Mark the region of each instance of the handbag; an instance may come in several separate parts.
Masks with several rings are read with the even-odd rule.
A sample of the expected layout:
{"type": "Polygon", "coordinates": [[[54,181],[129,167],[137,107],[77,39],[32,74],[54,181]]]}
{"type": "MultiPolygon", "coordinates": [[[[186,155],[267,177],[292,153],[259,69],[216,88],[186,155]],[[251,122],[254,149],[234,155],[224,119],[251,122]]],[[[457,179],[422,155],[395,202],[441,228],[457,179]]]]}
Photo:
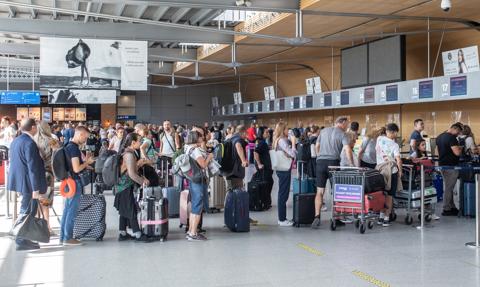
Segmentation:
{"type": "Polygon", "coordinates": [[[289,171],[291,167],[292,163],[292,159],[287,156],[284,151],[278,150],[270,150],[269,152],[271,160],[272,165],[272,169],[276,171],[289,171]]]}
{"type": "Polygon", "coordinates": [[[17,222],[13,228],[12,233],[16,238],[23,239],[45,243],[49,243],[50,239],[50,233],[47,221],[46,221],[43,213],[42,208],[38,208],[40,210],[41,217],[38,219],[33,211],[38,209],[34,207],[34,200],[32,200],[31,203],[30,213],[24,216],[17,222]]]}

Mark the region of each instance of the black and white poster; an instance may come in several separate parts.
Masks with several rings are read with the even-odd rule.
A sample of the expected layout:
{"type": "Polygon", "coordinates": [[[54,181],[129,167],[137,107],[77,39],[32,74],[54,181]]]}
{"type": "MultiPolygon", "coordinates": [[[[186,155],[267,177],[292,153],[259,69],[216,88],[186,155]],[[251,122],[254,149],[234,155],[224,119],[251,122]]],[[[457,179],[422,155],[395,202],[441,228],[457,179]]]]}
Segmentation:
{"type": "Polygon", "coordinates": [[[49,89],[48,92],[48,100],[49,104],[115,104],[116,100],[117,90],[91,90],[57,89],[49,89]]]}
{"type": "Polygon", "coordinates": [[[147,56],[148,50],[146,41],[126,41],[68,38],[40,38],[40,88],[107,89],[138,90],[147,90],[147,56]]]}
{"type": "Polygon", "coordinates": [[[321,81],[320,77],[313,77],[315,78],[310,78],[306,79],[306,83],[307,95],[318,94],[322,92],[321,85],[321,81]]]}

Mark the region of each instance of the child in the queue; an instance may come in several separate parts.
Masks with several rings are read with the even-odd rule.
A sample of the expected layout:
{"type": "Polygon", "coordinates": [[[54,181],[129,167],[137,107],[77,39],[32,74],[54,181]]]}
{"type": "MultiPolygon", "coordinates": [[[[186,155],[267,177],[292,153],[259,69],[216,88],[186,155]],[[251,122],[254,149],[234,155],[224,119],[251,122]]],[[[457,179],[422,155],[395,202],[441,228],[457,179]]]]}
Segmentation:
{"type": "Polygon", "coordinates": [[[208,201],[208,187],[206,173],[209,164],[213,159],[213,153],[207,153],[203,147],[205,146],[205,135],[196,130],[193,130],[188,133],[185,148],[185,153],[195,160],[191,163],[198,166],[192,166],[193,173],[200,173],[202,176],[192,176],[197,180],[189,180],[189,187],[191,199],[191,211],[189,221],[189,229],[185,238],[189,241],[203,241],[207,239],[204,235],[198,232],[198,227],[200,223],[201,217],[204,207],[204,201],[208,201]]]}
{"type": "Polygon", "coordinates": [[[134,190],[137,185],[149,186],[149,181],[139,175],[137,171],[138,159],[136,155],[136,150],[140,148],[141,144],[141,137],[135,133],[131,133],[126,137],[122,157],[122,163],[120,169],[121,174],[118,185],[116,185],[116,192],[114,205],[119,213],[119,241],[134,239],[138,242],[149,242],[148,237],[141,232],[137,218],[137,205],[134,196],[134,190]],[[131,227],[135,237],[130,236],[126,231],[128,225],[131,227]]]}
{"type": "Polygon", "coordinates": [[[423,139],[420,140],[415,143],[415,144],[414,148],[411,153],[410,156],[413,162],[417,162],[423,159],[427,159],[426,141],[423,139]]]}

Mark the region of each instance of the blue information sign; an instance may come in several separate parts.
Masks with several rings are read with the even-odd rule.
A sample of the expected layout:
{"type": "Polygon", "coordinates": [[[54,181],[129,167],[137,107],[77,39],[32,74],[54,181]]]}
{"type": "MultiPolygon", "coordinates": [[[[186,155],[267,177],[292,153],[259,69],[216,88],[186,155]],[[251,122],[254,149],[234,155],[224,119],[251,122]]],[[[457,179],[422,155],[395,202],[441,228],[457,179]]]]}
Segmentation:
{"type": "Polygon", "coordinates": [[[135,120],[137,119],[136,115],[117,115],[117,120],[135,120]]]}
{"type": "Polygon", "coordinates": [[[40,104],[40,92],[30,91],[1,91],[0,94],[0,103],[3,104],[27,104],[36,105],[40,104]]]}
{"type": "Polygon", "coordinates": [[[459,77],[454,77],[450,78],[450,96],[466,96],[467,94],[467,77],[465,76],[457,76],[459,77]]]}
{"type": "Polygon", "coordinates": [[[339,184],[335,184],[334,191],[334,201],[345,202],[362,203],[363,189],[362,185],[357,185],[339,184]]]}
{"type": "Polygon", "coordinates": [[[386,101],[397,101],[398,99],[398,85],[390,85],[386,87],[386,101]]]}
{"type": "Polygon", "coordinates": [[[427,81],[423,81],[419,82],[419,98],[422,99],[429,98],[433,98],[433,80],[429,80],[427,81]]]}

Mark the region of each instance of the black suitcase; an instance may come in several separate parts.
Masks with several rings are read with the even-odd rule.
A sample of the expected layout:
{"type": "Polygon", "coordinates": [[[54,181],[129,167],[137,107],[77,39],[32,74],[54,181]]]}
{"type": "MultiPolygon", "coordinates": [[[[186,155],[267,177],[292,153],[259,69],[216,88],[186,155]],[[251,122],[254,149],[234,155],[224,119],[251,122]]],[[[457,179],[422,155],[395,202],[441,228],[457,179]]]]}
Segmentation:
{"type": "Polygon", "coordinates": [[[316,193],[303,193],[301,194],[294,194],[293,201],[293,219],[295,227],[299,227],[302,225],[310,225],[314,221],[315,215],[315,201],[316,193]]]}
{"type": "Polygon", "coordinates": [[[253,175],[252,180],[248,183],[249,203],[249,211],[263,211],[268,209],[268,198],[269,194],[268,189],[269,185],[267,181],[265,181],[262,175],[258,172],[253,175]]]}
{"type": "Polygon", "coordinates": [[[105,199],[103,195],[96,195],[91,194],[87,195],[82,195],[80,199],[80,204],[74,226],[73,235],[74,239],[94,239],[98,241],[102,241],[105,234],[106,228],[105,218],[106,214],[106,203],[105,199]]]}
{"type": "Polygon", "coordinates": [[[385,190],[385,180],[383,175],[377,170],[373,169],[370,169],[365,172],[365,193],[370,193],[378,191],[382,191],[385,190]]]}
{"type": "Polygon", "coordinates": [[[140,223],[143,233],[147,235],[150,239],[164,241],[167,239],[169,229],[168,218],[168,200],[165,198],[158,200],[154,197],[149,197],[143,199],[141,203],[141,211],[139,215],[140,223]]]}

